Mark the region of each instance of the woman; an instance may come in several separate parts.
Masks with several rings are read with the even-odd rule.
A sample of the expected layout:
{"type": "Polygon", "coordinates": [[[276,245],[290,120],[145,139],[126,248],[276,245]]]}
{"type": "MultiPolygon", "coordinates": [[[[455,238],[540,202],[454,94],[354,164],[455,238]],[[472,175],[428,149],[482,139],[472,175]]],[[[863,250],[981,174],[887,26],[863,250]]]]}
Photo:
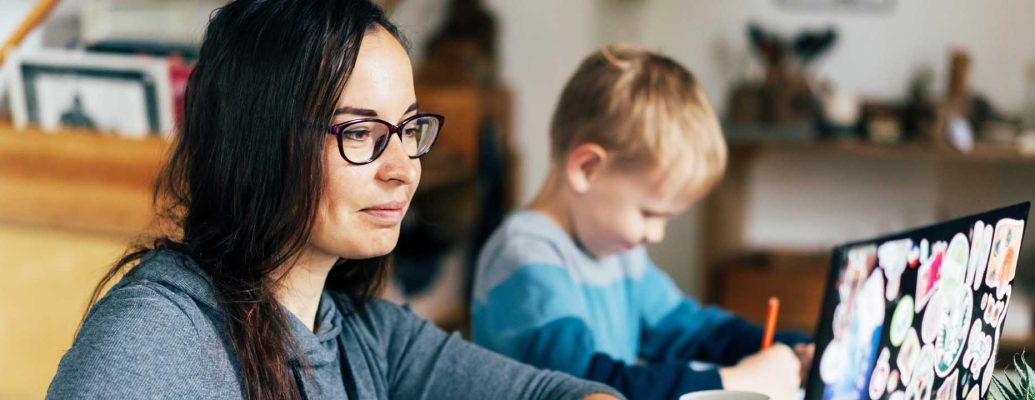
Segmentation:
{"type": "Polygon", "coordinates": [[[216,13],[209,26],[186,95],[186,121],[159,186],[161,202],[171,201],[168,215],[180,226],[180,235],[163,238],[124,257],[99,285],[96,293],[132,263],[139,262],[90,310],[51,384],[47,397],[148,398],[358,399],[411,398],[445,399],[582,398],[593,393],[614,393],[609,389],[556,373],[538,371],[463,342],[398,307],[372,298],[386,274],[386,256],[396,244],[400,223],[421,176],[419,157],[428,152],[436,137],[443,117],[417,112],[410,62],[396,30],[368,0],[234,1],[216,13]]]}

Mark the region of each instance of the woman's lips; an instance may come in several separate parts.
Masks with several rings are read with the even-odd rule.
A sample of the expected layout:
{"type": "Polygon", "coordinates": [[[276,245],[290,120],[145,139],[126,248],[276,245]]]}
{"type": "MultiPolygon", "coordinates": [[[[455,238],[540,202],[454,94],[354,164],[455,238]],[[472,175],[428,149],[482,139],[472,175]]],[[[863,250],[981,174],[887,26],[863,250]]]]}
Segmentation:
{"type": "Polygon", "coordinates": [[[392,224],[400,222],[404,215],[405,207],[405,203],[401,202],[391,202],[365,208],[360,210],[363,213],[376,219],[386,223],[392,224]]]}

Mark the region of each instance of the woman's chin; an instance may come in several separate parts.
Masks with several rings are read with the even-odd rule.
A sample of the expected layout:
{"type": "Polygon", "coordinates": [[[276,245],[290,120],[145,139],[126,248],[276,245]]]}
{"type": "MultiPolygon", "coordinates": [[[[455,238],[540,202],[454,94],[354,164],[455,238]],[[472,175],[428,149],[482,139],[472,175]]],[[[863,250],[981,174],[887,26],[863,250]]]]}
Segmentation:
{"type": "Polygon", "coordinates": [[[361,257],[354,257],[357,259],[362,259],[379,257],[387,255],[393,251],[398,241],[398,231],[390,237],[377,237],[380,235],[373,235],[364,245],[362,249],[359,249],[358,253],[360,253],[361,257]]]}

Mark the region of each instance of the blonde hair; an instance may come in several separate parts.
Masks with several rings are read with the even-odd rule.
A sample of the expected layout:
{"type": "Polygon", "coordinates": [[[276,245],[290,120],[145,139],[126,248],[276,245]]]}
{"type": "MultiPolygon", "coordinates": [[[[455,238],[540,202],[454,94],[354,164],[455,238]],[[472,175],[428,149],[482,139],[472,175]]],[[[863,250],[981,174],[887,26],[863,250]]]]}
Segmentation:
{"type": "Polygon", "coordinates": [[[727,150],[718,119],[691,72],[669,57],[627,46],[612,45],[588,55],[565,86],[551,122],[551,155],[555,163],[564,160],[570,151],[581,144],[594,143],[604,147],[618,165],[632,169],[666,167],[669,181],[689,184],[693,189],[706,191],[720,179],[726,168],[727,150]]]}

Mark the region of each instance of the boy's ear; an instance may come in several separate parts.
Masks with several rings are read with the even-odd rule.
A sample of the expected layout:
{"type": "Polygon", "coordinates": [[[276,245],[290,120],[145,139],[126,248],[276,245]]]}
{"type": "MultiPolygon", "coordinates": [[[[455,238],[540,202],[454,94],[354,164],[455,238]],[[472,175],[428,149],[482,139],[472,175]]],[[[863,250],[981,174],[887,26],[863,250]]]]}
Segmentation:
{"type": "Polygon", "coordinates": [[[579,194],[584,193],[589,190],[592,182],[606,167],[608,160],[608,153],[602,146],[592,143],[584,143],[570,151],[567,159],[566,170],[567,181],[572,190],[579,194]]]}

